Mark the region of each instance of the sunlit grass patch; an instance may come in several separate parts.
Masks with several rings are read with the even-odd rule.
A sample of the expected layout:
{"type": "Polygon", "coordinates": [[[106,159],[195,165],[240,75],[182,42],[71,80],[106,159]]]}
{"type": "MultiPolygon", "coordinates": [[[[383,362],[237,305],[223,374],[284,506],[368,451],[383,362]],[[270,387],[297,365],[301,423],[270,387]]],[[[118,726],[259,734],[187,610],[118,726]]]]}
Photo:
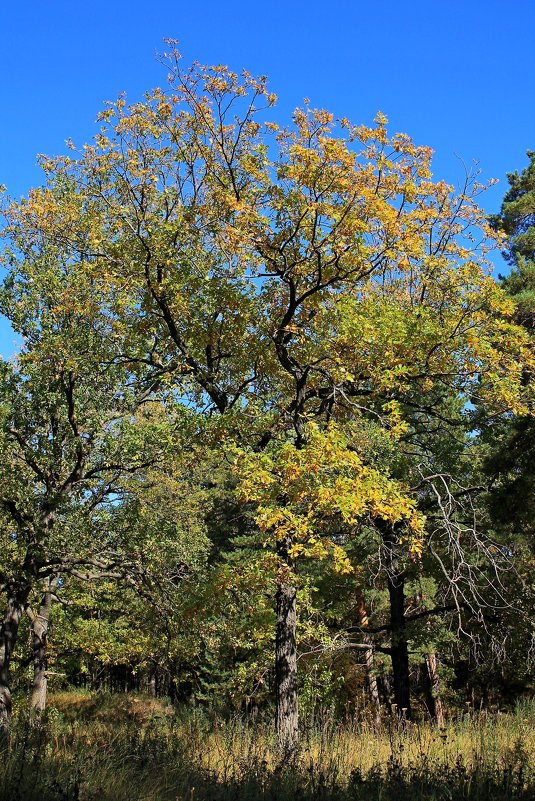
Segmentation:
{"type": "Polygon", "coordinates": [[[195,709],[172,714],[166,704],[145,696],[74,693],[61,693],[53,697],[45,721],[35,726],[22,716],[14,723],[10,749],[0,768],[0,801],[214,801],[432,801],[529,801],[533,796],[533,767],[529,755],[535,753],[535,706],[526,704],[514,713],[490,716],[465,714],[451,720],[444,729],[386,719],[381,725],[359,720],[337,723],[327,715],[317,717],[312,727],[304,724],[301,752],[290,761],[276,751],[273,729],[264,723],[248,718],[221,721],[195,709]]]}

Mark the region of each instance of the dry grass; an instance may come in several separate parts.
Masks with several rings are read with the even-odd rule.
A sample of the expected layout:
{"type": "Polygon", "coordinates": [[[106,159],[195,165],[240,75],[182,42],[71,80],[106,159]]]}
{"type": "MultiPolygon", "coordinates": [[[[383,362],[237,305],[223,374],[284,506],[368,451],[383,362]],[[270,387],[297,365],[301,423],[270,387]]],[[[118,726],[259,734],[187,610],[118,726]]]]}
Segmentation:
{"type": "Polygon", "coordinates": [[[162,703],[142,696],[62,693],[52,697],[48,718],[41,727],[31,727],[22,719],[15,725],[10,752],[3,765],[3,801],[158,801],[369,801],[461,801],[527,801],[531,799],[533,768],[528,755],[535,753],[535,708],[529,704],[506,716],[464,715],[450,721],[444,730],[387,720],[379,727],[367,721],[335,724],[326,716],[304,731],[301,754],[290,762],[277,754],[271,728],[251,720],[214,721],[194,709],[177,716],[162,703]]]}

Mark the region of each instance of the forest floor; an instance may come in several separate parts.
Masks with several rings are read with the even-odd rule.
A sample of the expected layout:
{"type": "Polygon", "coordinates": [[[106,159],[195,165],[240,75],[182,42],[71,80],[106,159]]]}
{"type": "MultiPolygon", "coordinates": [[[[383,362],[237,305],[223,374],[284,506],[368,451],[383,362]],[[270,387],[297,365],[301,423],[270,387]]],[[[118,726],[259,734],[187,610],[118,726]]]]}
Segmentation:
{"type": "Polygon", "coordinates": [[[158,700],[139,695],[72,692],[54,693],[43,722],[31,725],[22,713],[14,722],[9,751],[0,764],[0,801],[219,801],[461,801],[533,801],[535,792],[533,755],[535,751],[535,705],[524,703],[510,714],[460,714],[440,730],[425,724],[400,724],[389,719],[378,725],[364,720],[336,724],[325,715],[304,728],[300,753],[292,761],[277,754],[271,729],[259,722],[242,719],[218,721],[197,709],[176,712],[158,700]]]}

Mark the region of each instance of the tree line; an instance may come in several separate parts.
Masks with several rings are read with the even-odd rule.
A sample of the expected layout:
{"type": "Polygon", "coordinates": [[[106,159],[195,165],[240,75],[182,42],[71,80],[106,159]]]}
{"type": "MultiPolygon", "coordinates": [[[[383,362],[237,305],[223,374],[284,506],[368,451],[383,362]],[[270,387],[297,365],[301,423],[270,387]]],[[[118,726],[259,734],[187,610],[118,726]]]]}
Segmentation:
{"type": "Polygon", "coordinates": [[[478,206],[478,173],[467,173],[458,190],[431,176],[431,149],[417,145],[405,134],[390,135],[382,113],[369,128],[304,105],[284,127],[274,116],[275,99],[264,78],[196,64],[184,70],[174,45],[167,57],[169,82],[130,106],[123,97],[105,107],[94,143],[60,157],[40,159],[45,181],[25,198],[4,202],[2,311],[23,341],[16,359],[3,362],[0,441],[3,621],[0,636],[0,725],[7,732],[12,708],[12,674],[21,685],[33,664],[32,709],[43,711],[49,672],[73,683],[143,688],[224,710],[274,709],[279,746],[289,751],[298,747],[300,706],[334,705],[342,715],[363,697],[376,717],[387,707],[409,720],[416,698],[439,724],[444,716],[444,694],[458,699],[467,687],[491,682],[502,699],[528,688],[530,536],[533,528],[534,153],[526,170],[513,176],[500,213],[489,220],[478,206]],[[505,247],[512,273],[496,282],[489,253],[505,247]]]}

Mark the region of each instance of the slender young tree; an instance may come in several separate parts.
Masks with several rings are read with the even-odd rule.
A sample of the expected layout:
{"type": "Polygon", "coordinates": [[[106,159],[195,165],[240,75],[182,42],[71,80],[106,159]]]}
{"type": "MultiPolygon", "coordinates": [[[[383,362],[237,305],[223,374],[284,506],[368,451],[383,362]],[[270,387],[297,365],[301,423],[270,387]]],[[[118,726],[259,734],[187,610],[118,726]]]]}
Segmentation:
{"type": "Polygon", "coordinates": [[[139,411],[140,396],[128,388],[117,369],[99,365],[87,331],[84,348],[76,352],[76,338],[49,337],[41,330],[41,346],[20,352],[17,366],[2,362],[1,417],[0,423],[1,479],[0,503],[4,525],[2,533],[3,555],[0,581],[5,611],[0,633],[0,725],[7,730],[11,708],[9,672],[22,615],[27,613],[32,623],[34,656],[36,670],[35,709],[40,709],[44,703],[46,683],[46,640],[51,604],[57,592],[58,582],[73,574],[96,578],[99,574],[126,575],[128,568],[107,529],[96,526],[99,511],[119,497],[123,478],[152,464],[164,453],[169,441],[165,423],[149,411],[139,411]]]}

